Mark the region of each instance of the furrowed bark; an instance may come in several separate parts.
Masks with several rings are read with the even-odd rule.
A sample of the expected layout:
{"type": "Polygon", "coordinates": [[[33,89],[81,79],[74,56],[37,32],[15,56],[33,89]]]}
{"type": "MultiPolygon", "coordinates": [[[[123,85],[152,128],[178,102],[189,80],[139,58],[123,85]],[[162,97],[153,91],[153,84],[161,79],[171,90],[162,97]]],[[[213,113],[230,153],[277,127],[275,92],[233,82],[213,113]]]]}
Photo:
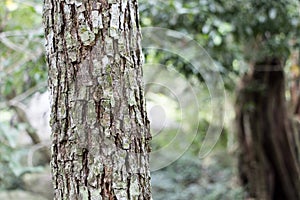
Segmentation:
{"type": "Polygon", "coordinates": [[[46,53],[49,70],[49,83],[51,94],[52,160],[51,165],[56,199],[151,199],[149,162],[150,142],[149,124],[146,113],[143,93],[142,72],[141,66],[143,62],[140,41],[141,37],[139,23],[137,0],[97,0],[93,1],[83,0],[44,0],[44,19],[46,42],[46,53]]]}

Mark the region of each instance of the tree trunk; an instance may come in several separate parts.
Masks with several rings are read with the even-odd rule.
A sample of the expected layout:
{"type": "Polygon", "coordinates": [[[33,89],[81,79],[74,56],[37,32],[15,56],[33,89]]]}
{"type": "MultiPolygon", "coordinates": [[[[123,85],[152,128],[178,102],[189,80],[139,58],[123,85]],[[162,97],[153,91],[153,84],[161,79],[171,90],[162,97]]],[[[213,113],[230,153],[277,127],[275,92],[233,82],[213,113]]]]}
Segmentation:
{"type": "Polygon", "coordinates": [[[150,142],[149,124],[146,114],[143,92],[142,75],[142,55],[140,43],[141,38],[139,25],[138,6],[136,0],[98,0],[92,1],[80,0],[45,0],[44,7],[44,17],[47,61],[49,66],[49,84],[51,92],[52,159],[51,164],[55,194],[55,199],[143,199],[151,199],[149,162],[150,142]]]}
{"type": "Polygon", "coordinates": [[[255,64],[252,71],[242,79],[242,81],[237,100],[236,108],[238,131],[238,137],[240,146],[239,167],[240,177],[248,192],[249,197],[261,200],[281,200],[285,199],[292,200],[296,200],[300,199],[300,179],[299,160],[297,160],[296,147],[296,135],[291,121],[288,117],[285,99],[285,82],[283,69],[279,59],[266,59],[262,62],[255,64]]]}

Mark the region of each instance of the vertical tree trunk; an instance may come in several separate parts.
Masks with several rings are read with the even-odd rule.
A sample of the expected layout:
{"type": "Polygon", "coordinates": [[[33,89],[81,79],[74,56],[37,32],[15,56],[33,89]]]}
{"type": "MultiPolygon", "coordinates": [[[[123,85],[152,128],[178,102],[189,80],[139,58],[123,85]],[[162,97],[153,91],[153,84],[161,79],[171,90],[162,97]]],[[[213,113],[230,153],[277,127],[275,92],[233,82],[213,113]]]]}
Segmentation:
{"type": "Polygon", "coordinates": [[[249,193],[249,196],[257,199],[268,200],[274,199],[279,200],[287,199],[290,200],[296,200],[300,199],[300,178],[299,161],[297,160],[296,153],[295,133],[292,127],[291,121],[288,117],[285,99],[285,84],[283,68],[277,59],[270,59],[266,58],[263,62],[256,63],[252,71],[243,78],[241,87],[239,91],[236,108],[238,131],[238,137],[240,145],[239,168],[241,180],[249,193]]]}
{"type": "Polygon", "coordinates": [[[49,67],[49,82],[51,94],[52,159],[51,163],[55,193],[55,199],[147,199],[151,199],[149,163],[150,141],[149,125],[145,109],[142,80],[142,58],[137,0],[48,0],[44,1],[44,20],[45,28],[47,60],[49,67]]]}

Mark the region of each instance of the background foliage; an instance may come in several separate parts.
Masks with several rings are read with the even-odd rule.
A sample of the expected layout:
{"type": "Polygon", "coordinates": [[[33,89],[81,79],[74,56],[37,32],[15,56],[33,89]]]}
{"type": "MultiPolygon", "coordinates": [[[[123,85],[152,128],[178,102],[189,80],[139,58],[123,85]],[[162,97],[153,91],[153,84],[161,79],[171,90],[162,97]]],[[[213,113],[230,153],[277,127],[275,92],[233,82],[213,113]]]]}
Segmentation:
{"type": "MultiPolygon", "coordinates": [[[[227,91],[229,109],[224,130],[218,145],[210,156],[202,160],[198,159],[199,145],[211,120],[207,110],[203,109],[199,112],[200,124],[196,123],[192,115],[187,116],[189,123],[184,125],[190,130],[199,127],[198,132],[186,154],[168,167],[152,173],[152,182],[155,199],[243,199],[243,189],[238,186],[236,175],[234,152],[236,145],[233,134],[231,122],[234,116],[232,107],[236,85],[238,78],[248,70],[248,62],[259,59],[261,55],[256,54],[256,48],[262,48],[265,55],[280,55],[288,59],[291,52],[299,48],[300,41],[299,0],[255,0],[251,1],[237,0],[180,0],[152,1],[140,0],[139,7],[142,27],[154,26],[167,28],[182,32],[195,39],[209,54],[214,60],[224,80],[227,91]]],[[[44,57],[42,18],[42,2],[38,0],[2,0],[0,4],[0,166],[0,189],[4,190],[21,189],[24,185],[24,175],[44,171],[49,172],[46,162],[40,162],[36,161],[37,165],[28,165],[27,161],[31,151],[44,141],[34,142],[34,137],[39,134],[33,128],[26,110],[35,93],[46,91],[47,70],[44,57]],[[24,133],[30,140],[26,143],[22,143],[24,133]]],[[[166,68],[173,68],[185,76],[187,81],[191,81],[201,89],[201,98],[210,96],[201,75],[194,72],[190,64],[177,56],[166,52],[144,50],[146,62],[160,64],[166,68]]],[[[149,104],[161,104],[165,101],[169,103],[170,118],[179,124],[177,115],[180,110],[176,102],[171,107],[169,94],[151,88],[147,95],[149,104]]],[[[154,138],[152,146],[154,150],[159,149],[166,145],[174,135],[176,130],[171,128],[166,129],[154,138]]],[[[289,62],[286,71],[299,71],[299,67],[290,68],[289,62]]],[[[202,109],[209,107],[209,102],[203,101],[202,109]]],[[[152,76],[145,67],[145,76],[152,76]]],[[[186,137],[193,137],[187,130],[186,137]]],[[[192,110],[192,107],[186,107],[187,111],[192,110]]]]}
{"type": "Polygon", "coordinates": [[[43,31],[41,23],[42,6],[40,2],[31,0],[19,1],[6,0],[0,2],[0,156],[0,189],[14,189],[22,186],[22,182],[20,178],[24,173],[33,172],[42,169],[37,167],[29,166],[26,159],[32,146],[27,146],[20,145],[20,134],[29,131],[30,123],[22,118],[26,109],[26,102],[29,96],[37,90],[42,88],[45,91],[45,83],[47,76],[47,71],[44,58],[43,41],[43,31]]]}

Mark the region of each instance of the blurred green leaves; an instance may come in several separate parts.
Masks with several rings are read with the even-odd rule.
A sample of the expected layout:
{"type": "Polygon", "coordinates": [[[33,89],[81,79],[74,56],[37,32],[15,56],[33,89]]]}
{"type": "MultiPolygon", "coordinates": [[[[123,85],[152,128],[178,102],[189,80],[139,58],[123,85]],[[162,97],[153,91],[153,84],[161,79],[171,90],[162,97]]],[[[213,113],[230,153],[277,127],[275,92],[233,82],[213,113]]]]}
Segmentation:
{"type": "MultiPolygon", "coordinates": [[[[7,189],[13,189],[21,187],[21,180],[20,178],[24,173],[41,171],[40,170],[43,168],[34,166],[29,166],[25,158],[27,157],[31,147],[30,146],[26,147],[22,147],[22,148],[17,145],[18,138],[23,129],[25,129],[26,124],[18,124],[18,127],[15,128],[10,126],[4,119],[0,119],[0,178],[0,190],[7,189]]],[[[9,115],[9,112],[2,112],[1,115],[9,115]]]]}
{"type": "Polygon", "coordinates": [[[233,170],[229,168],[220,168],[220,161],[213,158],[211,164],[207,164],[194,157],[187,155],[185,155],[164,169],[152,173],[153,198],[157,200],[162,200],[166,199],[175,200],[189,199],[198,200],[217,200],[240,200],[244,199],[244,192],[242,188],[237,186],[234,182],[233,170]]]}
{"type": "MultiPolygon", "coordinates": [[[[225,84],[228,88],[232,88],[234,74],[244,73],[246,71],[241,67],[233,67],[233,62],[254,62],[266,56],[279,56],[283,58],[287,58],[293,46],[299,48],[300,42],[300,12],[299,1],[295,0],[255,0],[251,1],[241,0],[213,0],[209,1],[205,0],[186,0],[150,1],[140,0],[141,21],[143,26],[157,26],[172,29],[186,33],[193,37],[197,42],[205,48],[213,59],[227,70],[223,71],[225,84]]],[[[186,65],[182,68],[185,74],[191,74],[190,66],[186,65]]],[[[169,62],[178,63],[177,58],[171,57],[169,62]]]]}
{"type": "Polygon", "coordinates": [[[6,0],[0,2],[0,82],[0,101],[6,101],[13,98],[18,95],[35,86],[41,82],[46,80],[47,75],[47,71],[44,59],[43,34],[41,12],[42,5],[36,1],[30,0],[25,1],[15,0],[6,0]]]}
{"type": "MultiPolygon", "coordinates": [[[[42,20],[42,6],[41,1],[35,0],[2,0],[0,3],[0,156],[0,189],[10,189],[20,187],[20,177],[23,173],[34,171],[40,168],[28,166],[25,159],[31,147],[21,147],[16,143],[19,141],[20,133],[25,131],[26,123],[18,123],[12,126],[11,121],[14,113],[10,101],[17,98],[29,90],[37,86],[46,80],[47,76],[47,69],[45,64],[44,55],[42,20]]],[[[24,100],[24,98],[19,99],[24,100]]]]}

